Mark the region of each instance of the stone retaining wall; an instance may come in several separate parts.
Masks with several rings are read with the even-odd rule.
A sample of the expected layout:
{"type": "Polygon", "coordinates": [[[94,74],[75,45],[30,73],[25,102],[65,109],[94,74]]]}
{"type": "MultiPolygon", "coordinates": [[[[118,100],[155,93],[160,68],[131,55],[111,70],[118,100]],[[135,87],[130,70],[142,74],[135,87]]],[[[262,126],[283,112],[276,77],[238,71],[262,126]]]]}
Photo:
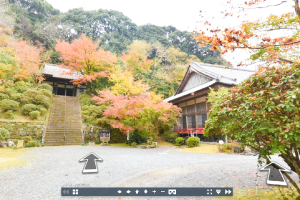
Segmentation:
{"type": "Polygon", "coordinates": [[[30,136],[33,138],[38,139],[42,139],[42,137],[45,125],[45,122],[16,122],[0,121],[0,127],[7,129],[10,133],[10,138],[13,139],[20,137],[26,136],[30,136]]]}

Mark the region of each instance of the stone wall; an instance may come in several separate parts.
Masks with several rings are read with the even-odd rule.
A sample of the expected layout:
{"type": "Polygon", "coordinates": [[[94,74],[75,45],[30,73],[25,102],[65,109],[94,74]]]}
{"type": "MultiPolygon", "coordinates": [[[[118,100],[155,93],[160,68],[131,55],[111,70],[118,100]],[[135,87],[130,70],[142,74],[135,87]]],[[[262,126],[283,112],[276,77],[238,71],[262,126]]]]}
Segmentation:
{"type": "Polygon", "coordinates": [[[0,121],[0,127],[7,129],[10,133],[10,138],[13,139],[20,137],[29,136],[33,137],[32,138],[41,140],[42,138],[43,133],[45,125],[45,122],[16,122],[0,121]]]}

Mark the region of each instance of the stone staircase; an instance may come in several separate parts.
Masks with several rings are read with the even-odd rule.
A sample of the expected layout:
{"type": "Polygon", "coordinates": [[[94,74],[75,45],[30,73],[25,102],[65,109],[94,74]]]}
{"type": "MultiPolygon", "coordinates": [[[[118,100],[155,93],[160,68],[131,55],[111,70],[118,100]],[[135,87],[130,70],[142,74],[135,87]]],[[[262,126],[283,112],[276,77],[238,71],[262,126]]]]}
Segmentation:
{"type": "Polygon", "coordinates": [[[70,145],[78,145],[83,143],[82,139],[81,128],[82,124],[81,119],[81,115],[79,99],[77,97],[63,96],[56,95],[53,97],[53,101],[51,109],[50,116],[47,127],[44,145],[47,146],[70,145]],[[66,121],[64,120],[66,115],[66,121]],[[66,105],[65,102],[65,97],[66,99],[66,105]]]}

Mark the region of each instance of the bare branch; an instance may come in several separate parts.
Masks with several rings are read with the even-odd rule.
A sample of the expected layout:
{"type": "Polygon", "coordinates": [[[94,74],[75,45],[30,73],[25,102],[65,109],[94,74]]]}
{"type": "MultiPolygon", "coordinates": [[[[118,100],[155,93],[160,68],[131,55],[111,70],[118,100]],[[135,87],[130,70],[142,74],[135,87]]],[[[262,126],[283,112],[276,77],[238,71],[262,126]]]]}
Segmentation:
{"type": "Polygon", "coordinates": [[[300,189],[295,182],[286,172],[282,171],[282,172],[286,178],[290,181],[295,188],[300,195],[300,189]]]}
{"type": "Polygon", "coordinates": [[[262,47],[246,47],[248,46],[242,47],[233,47],[233,49],[239,48],[244,49],[264,49],[270,47],[279,47],[289,45],[300,43],[300,41],[295,41],[295,42],[280,44],[269,45],[262,47]]]}
{"type": "Polygon", "coordinates": [[[270,31],[283,30],[293,30],[300,31],[300,29],[286,28],[276,28],[278,29],[273,29],[259,30],[260,31],[270,31]]]}
{"type": "Polygon", "coordinates": [[[293,61],[289,60],[279,57],[278,60],[292,64],[295,63],[293,61]]]}
{"type": "Polygon", "coordinates": [[[298,16],[299,18],[300,16],[300,10],[298,0],[294,0],[295,4],[295,11],[298,16]]]}
{"type": "Polygon", "coordinates": [[[269,5],[264,7],[260,7],[250,8],[239,7],[237,8],[248,9],[258,9],[267,8],[273,6],[278,6],[282,4],[288,2],[286,1],[282,1],[281,3],[274,5],[269,5]]]}

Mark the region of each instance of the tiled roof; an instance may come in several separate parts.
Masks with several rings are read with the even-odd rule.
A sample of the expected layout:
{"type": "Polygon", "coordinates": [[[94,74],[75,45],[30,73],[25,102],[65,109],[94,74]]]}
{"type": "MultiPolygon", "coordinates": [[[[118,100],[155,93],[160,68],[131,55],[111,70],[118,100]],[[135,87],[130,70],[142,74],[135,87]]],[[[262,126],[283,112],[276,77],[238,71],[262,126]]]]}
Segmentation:
{"type": "Polygon", "coordinates": [[[80,73],[78,72],[74,72],[71,76],[70,73],[71,69],[66,69],[59,66],[58,65],[50,64],[46,63],[48,64],[45,64],[44,69],[42,71],[43,74],[52,76],[52,77],[56,78],[67,79],[71,80],[78,79],[80,75],[80,73]]]}
{"type": "Polygon", "coordinates": [[[217,82],[216,80],[212,80],[212,81],[207,82],[203,84],[191,89],[178,94],[170,97],[164,100],[165,101],[167,101],[168,102],[181,97],[187,95],[191,94],[192,93],[208,87],[212,85],[217,82]]]}
{"type": "MultiPolygon", "coordinates": [[[[164,100],[164,101],[168,101],[168,102],[179,98],[202,89],[207,88],[215,83],[221,83],[231,85],[236,85],[246,79],[250,76],[256,72],[253,70],[244,69],[236,68],[228,68],[224,66],[208,64],[207,63],[203,63],[191,62],[189,66],[192,70],[196,71],[205,75],[212,78],[212,81],[207,82],[186,91],[180,93],[176,92],[177,94],[170,97],[164,100]]],[[[179,87],[183,84],[183,81],[182,81],[179,87]]],[[[187,72],[186,71],[185,78],[187,74],[187,72]]]]}
{"type": "Polygon", "coordinates": [[[201,73],[205,74],[213,78],[215,78],[219,80],[217,81],[223,83],[228,84],[232,84],[236,85],[246,79],[250,76],[256,72],[253,70],[244,69],[236,68],[227,68],[223,66],[209,64],[205,63],[200,63],[192,62],[191,61],[190,66],[201,73]]]}

